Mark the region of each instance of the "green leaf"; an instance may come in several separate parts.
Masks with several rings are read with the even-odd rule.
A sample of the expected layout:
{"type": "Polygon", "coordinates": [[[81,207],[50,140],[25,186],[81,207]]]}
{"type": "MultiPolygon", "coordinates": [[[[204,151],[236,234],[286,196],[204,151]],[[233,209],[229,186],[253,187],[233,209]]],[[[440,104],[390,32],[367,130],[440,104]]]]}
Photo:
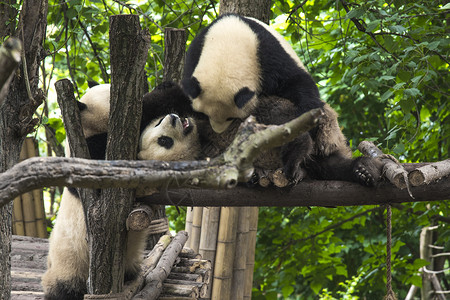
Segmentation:
{"type": "Polygon", "coordinates": [[[404,95],[410,97],[416,97],[420,95],[421,95],[421,93],[419,89],[415,88],[408,88],[410,89],[405,89],[404,91],[404,95]]]}
{"type": "Polygon", "coordinates": [[[292,286],[284,286],[282,289],[282,293],[284,298],[286,298],[290,296],[294,291],[294,287],[292,286]]]}
{"type": "Polygon", "coordinates": [[[365,12],[365,9],[361,8],[355,8],[357,9],[353,9],[346,14],[346,19],[358,18],[362,16],[365,12]]]}
{"type": "Polygon", "coordinates": [[[406,29],[406,28],[400,25],[392,25],[387,27],[393,32],[401,34],[402,33],[407,30],[406,29]]]}
{"type": "Polygon", "coordinates": [[[387,91],[381,96],[380,100],[383,102],[390,98],[394,93],[393,91],[389,90],[387,91]]]}
{"type": "Polygon", "coordinates": [[[377,28],[381,21],[380,20],[376,20],[371,22],[367,25],[366,30],[368,32],[372,32],[377,28]]]}

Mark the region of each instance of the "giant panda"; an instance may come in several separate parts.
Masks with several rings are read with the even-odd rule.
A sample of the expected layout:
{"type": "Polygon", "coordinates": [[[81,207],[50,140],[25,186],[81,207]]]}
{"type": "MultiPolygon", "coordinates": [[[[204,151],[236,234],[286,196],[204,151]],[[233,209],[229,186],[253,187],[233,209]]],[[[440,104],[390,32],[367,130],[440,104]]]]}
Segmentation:
{"type": "Polygon", "coordinates": [[[208,116],[212,129],[217,133],[224,133],[227,138],[231,135],[225,132],[233,123],[240,122],[250,115],[254,115],[266,124],[284,123],[314,108],[322,108],[325,116],[318,126],[280,149],[284,173],[294,184],[301,178],[300,167],[305,167],[311,177],[318,179],[348,180],[371,186],[380,178],[381,163],[377,160],[365,157],[351,159],[351,152],[337,122],[337,114],[331,107],[321,100],[317,86],[311,76],[306,70],[290,45],[274,30],[258,20],[233,14],[228,14],[219,17],[197,35],[192,42],[187,52],[183,77],[181,83],[183,90],[190,98],[193,109],[208,116]],[[272,107],[281,107],[285,109],[282,120],[271,111],[272,107]]]}
{"type": "MultiPolygon", "coordinates": [[[[56,222],[51,234],[47,262],[47,270],[41,279],[45,294],[45,299],[52,300],[75,300],[82,299],[87,292],[87,283],[89,268],[89,252],[87,240],[87,230],[81,201],[75,188],[64,188],[56,222]]],[[[110,84],[103,84],[90,88],[78,103],[83,130],[92,159],[105,159],[108,123],[109,116],[110,84]]],[[[130,231],[128,235],[127,250],[125,257],[125,281],[135,278],[139,271],[148,232],[144,231],[140,232],[130,231]]],[[[67,144],[66,149],[66,156],[70,157],[69,148],[67,144]]]]}

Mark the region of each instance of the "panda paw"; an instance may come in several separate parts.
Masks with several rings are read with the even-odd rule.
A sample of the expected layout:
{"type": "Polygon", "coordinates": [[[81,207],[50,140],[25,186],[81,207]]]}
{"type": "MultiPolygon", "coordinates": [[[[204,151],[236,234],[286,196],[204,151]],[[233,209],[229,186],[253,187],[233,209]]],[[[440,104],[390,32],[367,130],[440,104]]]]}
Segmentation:
{"type": "Polygon", "coordinates": [[[362,185],[371,187],[374,186],[377,181],[381,178],[382,168],[382,163],[377,159],[372,158],[368,157],[360,157],[355,160],[353,167],[353,173],[355,180],[362,185]]]}

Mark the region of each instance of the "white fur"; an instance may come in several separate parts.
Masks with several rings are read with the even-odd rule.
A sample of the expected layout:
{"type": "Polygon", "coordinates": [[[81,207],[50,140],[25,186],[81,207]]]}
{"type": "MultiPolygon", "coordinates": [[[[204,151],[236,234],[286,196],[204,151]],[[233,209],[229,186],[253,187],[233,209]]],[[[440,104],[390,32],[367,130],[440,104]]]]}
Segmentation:
{"type": "Polygon", "coordinates": [[[166,115],[153,121],[145,128],[140,137],[138,159],[145,160],[180,161],[178,160],[191,160],[195,159],[200,150],[199,138],[197,131],[197,126],[192,118],[187,118],[193,127],[192,132],[186,135],[183,132],[183,124],[178,116],[174,127],[171,123],[171,115],[166,115]],[[167,136],[172,138],[174,142],[172,149],[166,149],[158,144],[158,138],[162,136],[167,136]],[[158,124],[162,117],[163,119],[160,124],[158,124]]]}
{"type": "MultiPolygon", "coordinates": [[[[261,82],[261,73],[258,55],[259,40],[257,35],[250,27],[237,16],[231,15],[219,20],[211,26],[206,35],[199,61],[192,75],[199,81],[202,92],[192,102],[193,109],[209,116],[211,125],[215,132],[220,133],[226,130],[231,123],[230,118],[238,118],[243,119],[249,116],[257,103],[257,96],[262,89],[261,82]],[[234,96],[242,87],[247,87],[256,94],[242,109],[238,108],[234,101],[234,96]]],[[[286,52],[300,68],[305,69],[302,63],[288,42],[275,30],[259,20],[248,18],[257,22],[276,38],[286,52]]]]}
{"type": "Polygon", "coordinates": [[[252,103],[256,100],[256,96],[242,109],[237,108],[234,102],[234,96],[241,88],[246,87],[253,91],[257,92],[261,90],[260,73],[260,67],[258,62],[257,51],[259,42],[255,33],[245,23],[235,16],[228,16],[218,21],[210,28],[205,37],[204,46],[198,63],[193,74],[200,83],[202,92],[197,98],[193,99],[193,109],[207,114],[210,118],[211,124],[216,132],[225,130],[231,122],[226,120],[229,118],[244,118],[248,116],[248,112],[252,109],[252,103]]]}
{"type": "Polygon", "coordinates": [[[108,126],[109,115],[110,107],[110,84],[102,84],[93,87],[87,90],[86,94],[79,101],[87,105],[88,109],[81,112],[81,120],[85,137],[87,138],[96,134],[107,132],[108,126]]]}
{"type": "MultiPolygon", "coordinates": [[[[45,294],[50,293],[56,289],[58,283],[64,282],[70,288],[79,287],[79,282],[86,282],[89,270],[89,253],[85,220],[81,200],[70,192],[65,188],[62,195],[60,207],[54,228],[53,229],[50,238],[49,252],[47,260],[47,270],[41,279],[45,294]]],[[[106,132],[108,127],[109,111],[110,88],[109,84],[95,86],[87,91],[80,101],[86,104],[88,108],[81,112],[81,120],[85,137],[87,138],[97,134],[106,132]]],[[[125,256],[125,271],[137,271],[143,258],[143,251],[145,247],[148,231],[143,231],[139,232],[128,232],[127,249],[125,256]]],[[[66,156],[70,158],[69,148],[66,144],[66,156]]]]}

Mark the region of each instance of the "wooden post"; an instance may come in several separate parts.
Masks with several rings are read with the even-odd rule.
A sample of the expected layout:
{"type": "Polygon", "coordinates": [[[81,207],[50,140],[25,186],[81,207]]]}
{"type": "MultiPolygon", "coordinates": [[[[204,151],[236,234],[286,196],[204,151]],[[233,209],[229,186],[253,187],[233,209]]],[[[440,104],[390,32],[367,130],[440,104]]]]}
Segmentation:
{"type": "MultiPolygon", "coordinates": [[[[136,159],[137,147],[139,136],[140,119],[142,112],[142,97],[144,93],[144,67],[149,47],[150,37],[141,29],[138,15],[117,15],[110,18],[111,93],[111,106],[109,120],[109,130],[106,153],[106,159],[111,160],[125,159],[132,160],[136,159]]],[[[122,292],[124,271],[123,266],[124,248],[127,243],[126,219],[132,208],[135,196],[135,190],[120,188],[109,188],[103,190],[99,200],[91,203],[88,209],[88,226],[90,253],[90,268],[88,284],[89,293],[98,295],[122,292]],[[111,249],[105,252],[104,249],[111,249]]]]}
{"type": "MultiPolygon", "coordinates": [[[[421,232],[420,237],[420,258],[429,262],[429,269],[433,269],[432,251],[430,247],[433,243],[432,227],[424,227],[421,232]]],[[[422,273],[422,277],[421,300],[429,299],[432,292],[433,291],[431,282],[426,273],[422,273]]]]}
{"type": "Polygon", "coordinates": [[[191,248],[191,242],[192,238],[191,237],[192,231],[193,213],[193,207],[187,207],[186,215],[186,219],[185,230],[188,234],[188,239],[186,245],[187,247],[191,248]]]}

